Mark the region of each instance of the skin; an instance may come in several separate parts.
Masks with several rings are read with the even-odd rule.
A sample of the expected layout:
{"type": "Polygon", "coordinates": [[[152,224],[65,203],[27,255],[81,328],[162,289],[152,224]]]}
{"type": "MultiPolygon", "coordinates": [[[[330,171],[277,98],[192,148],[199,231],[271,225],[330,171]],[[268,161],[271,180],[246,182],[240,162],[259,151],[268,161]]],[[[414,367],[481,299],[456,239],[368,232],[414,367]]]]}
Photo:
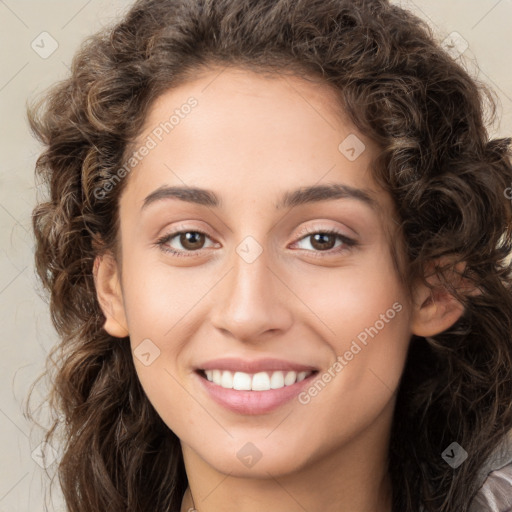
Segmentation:
{"type": "MultiPolygon", "coordinates": [[[[161,354],[147,367],[134,357],[135,368],[145,392],[160,416],[181,441],[188,478],[196,508],[201,512],[312,511],[391,512],[391,488],[386,462],[395,398],[411,335],[431,336],[453,325],[463,308],[445,291],[417,284],[409,297],[394,268],[390,246],[403,243],[396,232],[391,199],[374,181],[369,168],[379,149],[333,109],[334,97],[326,85],[313,84],[299,77],[265,76],[230,67],[221,73],[213,68],[192,81],[164,93],[151,105],[139,142],[192,95],[199,103],[131,172],[119,202],[121,255],[117,262],[110,253],[96,259],[95,275],[98,297],[106,317],[105,329],[115,337],[129,336],[133,350],[146,338],[157,346],[161,354]],[[352,341],[398,301],[403,309],[305,406],[295,399],[266,414],[246,415],[232,412],[215,403],[203,389],[194,371],[199,363],[228,355],[248,359],[274,357],[314,366],[324,373],[349,349],[352,341]],[[364,191],[376,201],[374,208],[355,198],[336,198],[277,211],[274,205],[284,192],[304,186],[338,182],[364,191]],[[222,207],[214,208],[167,197],[142,208],[145,198],[161,186],[190,185],[213,190],[221,199],[222,207]],[[166,252],[155,242],[164,235],[181,230],[207,232],[203,245],[181,257],[166,252]],[[330,228],[357,241],[357,246],[334,252],[343,245],[339,238],[328,251],[315,248],[312,237],[299,231],[306,226],[314,234],[330,228]],[[337,148],[349,134],[355,134],[367,147],[355,161],[349,161],[337,148]],[[251,264],[237,254],[236,248],[247,235],[255,239],[263,251],[251,264]],[[262,457],[252,468],[242,464],[236,454],[248,441],[257,447],[262,457]]],[[[166,244],[184,253],[188,251],[177,236],[166,244]]],[[[187,511],[193,504],[187,491],[180,510],[187,511]]]]}

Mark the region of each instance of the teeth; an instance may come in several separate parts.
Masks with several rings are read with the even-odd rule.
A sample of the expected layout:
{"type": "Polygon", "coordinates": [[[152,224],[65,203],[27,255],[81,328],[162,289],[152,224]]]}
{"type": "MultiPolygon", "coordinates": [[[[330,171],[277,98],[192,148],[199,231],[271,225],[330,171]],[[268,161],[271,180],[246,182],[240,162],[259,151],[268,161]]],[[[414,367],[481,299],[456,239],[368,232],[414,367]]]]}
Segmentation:
{"type": "Polygon", "coordinates": [[[270,378],[270,388],[273,389],[278,389],[284,387],[285,383],[284,382],[284,375],[282,371],[275,371],[277,372],[273,372],[270,378]]]}
{"type": "Polygon", "coordinates": [[[231,372],[229,371],[223,371],[222,374],[221,379],[219,383],[222,387],[229,389],[233,389],[233,376],[231,372]]]}
{"type": "Polygon", "coordinates": [[[295,383],[297,378],[297,372],[291,371],[289,371],[284,378],[284,383],[287,387],[288,386],[295,383]]]}
{"type": "Polygon", "coordinates": [[[299,382],[303,380],[307,377],[310,372],[299,372],[297,378],[297,382],[299,382]]]}
{"type": "Polygon", "coordinates": [[[252,382],[252,390],[260,391],[269,390],[270,388],[270,379],[269,375],[265,372],[260,372],[253,375],[252,382]]]}
{"type": "Polygon", "coordinates": [[[264,391],[272,389],[279,389],[300,382],[313,373],[310,371],[297,372],[293,371],[285,371],[261,372],[254,374],[250,374],[243,372],[234,372],[215,369],[216,370],[205,370],[206,378],[211,382],[227,389],[243,390],[264,391]]]}
{"type": "Polygon", "coordinates": [[[240,390],[251,390],[252,383],[252,379],[250,375],[246,373],[240,372],[235,372],[232,385],[233,389],[240,390]]]}

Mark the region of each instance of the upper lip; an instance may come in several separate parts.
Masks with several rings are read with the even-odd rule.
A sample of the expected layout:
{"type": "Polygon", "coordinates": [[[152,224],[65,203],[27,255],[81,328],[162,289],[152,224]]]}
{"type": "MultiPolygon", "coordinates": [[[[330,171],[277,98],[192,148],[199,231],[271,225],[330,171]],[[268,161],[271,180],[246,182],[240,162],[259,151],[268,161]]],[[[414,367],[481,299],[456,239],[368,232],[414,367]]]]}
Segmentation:
{"type": "Polygon", "coordinates": [[[200,365],[197,369],[204,370],[227,370],[235,372],[239,371],[247,373],[257,373],[263,371],[294,371],[298,372],[305,371],[317,371],[315,367],[309,365],[305,365],[289,361],[272,358],[267,358],[255,360],[246,360],[238,358],[221,358],[208,361],[200,365]]]}

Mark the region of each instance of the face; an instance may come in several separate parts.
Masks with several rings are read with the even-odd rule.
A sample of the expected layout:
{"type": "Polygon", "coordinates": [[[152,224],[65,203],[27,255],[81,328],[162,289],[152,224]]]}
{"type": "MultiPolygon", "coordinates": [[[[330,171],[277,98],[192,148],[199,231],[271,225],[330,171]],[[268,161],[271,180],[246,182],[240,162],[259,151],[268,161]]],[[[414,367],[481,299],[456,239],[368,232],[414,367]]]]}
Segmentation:
{"type": "Polygon", "coordinates": [[[138,163],[128,177],[120,201],[120,282],[122,313],[117,321],[128,330],[139,380],[157,412],[182,442],[182,446],[216,470],[237,475],[263,476],[290,473],[338,452],[386,417],[388,427],[411,333],[411,310],[394,266],[390,247],[396,240],[391,200],[374,182],[369,168],[379,149],[333,110],[334,97],[327,86],[309,83],[300,78],[267,77],[236,69],[212,71],[159,97],[151,108],[138,141],[138,163]]]}

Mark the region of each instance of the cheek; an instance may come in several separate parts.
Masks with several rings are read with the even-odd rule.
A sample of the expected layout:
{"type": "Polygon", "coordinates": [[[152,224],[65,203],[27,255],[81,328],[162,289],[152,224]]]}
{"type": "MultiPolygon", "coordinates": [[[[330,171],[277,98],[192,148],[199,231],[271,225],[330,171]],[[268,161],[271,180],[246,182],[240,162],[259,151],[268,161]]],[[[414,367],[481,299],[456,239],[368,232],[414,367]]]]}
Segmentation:
{"type": "Polygon", "coordinates": [[[306,305],[325,327],[322,331],[326,333],[326,337],[336,350],[337,355],[347,348],[347,342],[358,337],[363,342],[369,331],[375,334],[375,328],[386,337],[396,338],[398,344],[401,338],[395,335],[403,331],[409,320],[407,311],[406,293],[398,278],[390,256],[383,247],[382,250],[363,253],[360,257],[356,254],[346,266],[337,268],[311,269],[306,273],[296,272],[293,277],[294,289],[306,305]]]}
{"type": "Polygon", "coordinates": [[[205,267],[184,267],[176,268],[154,259],[150,264],[138,265],[136,258],[127,258],[125,269],[124,287],[125,308],[129,330],[131,335],[147,337],[153,336],[157,339],[167,338],[172,335],[173,329],[186,320],[189,312],[193,318],[193,311],[200,299],[213,291],[215,284],[218,280],[218,274],[212,275],[212,270],[205,267]]]}
{"type": "MultiPolygon", "coordinates": [[[[134,362],[138,377],[150,401],[169,426],[176,424],[176,418],[169,411],[184,410],[191,411],[196,404],[184,389],[183,385],[189,377],[190,343],[200,323],[207,313],[203,308],[201,300],[214,290],[219,275],[206,267],[172,268],[156,258],[149,264],[143,264],[135,252],[123,260],[123,292],[131,346],[134,357],[134,362]]],[[[187,415],[187,421],[193,421],[192,416],[187,415]]],[[[177,431],[182,432],[178,426],[177,431]]]]}
{"type": "Polygon", "coordinates": [[[127,278],[124,283],[125,307],[135,368],[139,380],[147,397],[161,418],[179,437],[183,436],[201,414],[201,410],[196,410],[197,404],[185,389],[189,371],[186,359],[186,349],[191,335],[189,317],[192,308],[206,291],[197,285],[190,287],[190,279],[169,267],[165,268],[157,262],[147,266],[135,267],[135,259],[127,258],[125,269],[127,278]],[[176,415],[175,411],[187,411],[186,414],[176,415]]]}
{"type": "Polygon", "coordinates": [[[324,386],[321,382],[304,397],[304,401],[310,401],[313,408],[319,408],[314,412],[320,414],[334,402],[345,405],[347,410],[358,411],[355,416],[366,411],[368,418],[387,402],[398,385],[403,369],[410,339],[410,312],[406,294],[397,276],[390,256],[383,250],[360,260],[357,265],[331,271],[323,276],[317,274],[314,287],[305,279],[297,278],[298,293],[318,319],[315,323],[329,346],[332,356],[332,364],[330,374],[325,375],[324,386]]]}

